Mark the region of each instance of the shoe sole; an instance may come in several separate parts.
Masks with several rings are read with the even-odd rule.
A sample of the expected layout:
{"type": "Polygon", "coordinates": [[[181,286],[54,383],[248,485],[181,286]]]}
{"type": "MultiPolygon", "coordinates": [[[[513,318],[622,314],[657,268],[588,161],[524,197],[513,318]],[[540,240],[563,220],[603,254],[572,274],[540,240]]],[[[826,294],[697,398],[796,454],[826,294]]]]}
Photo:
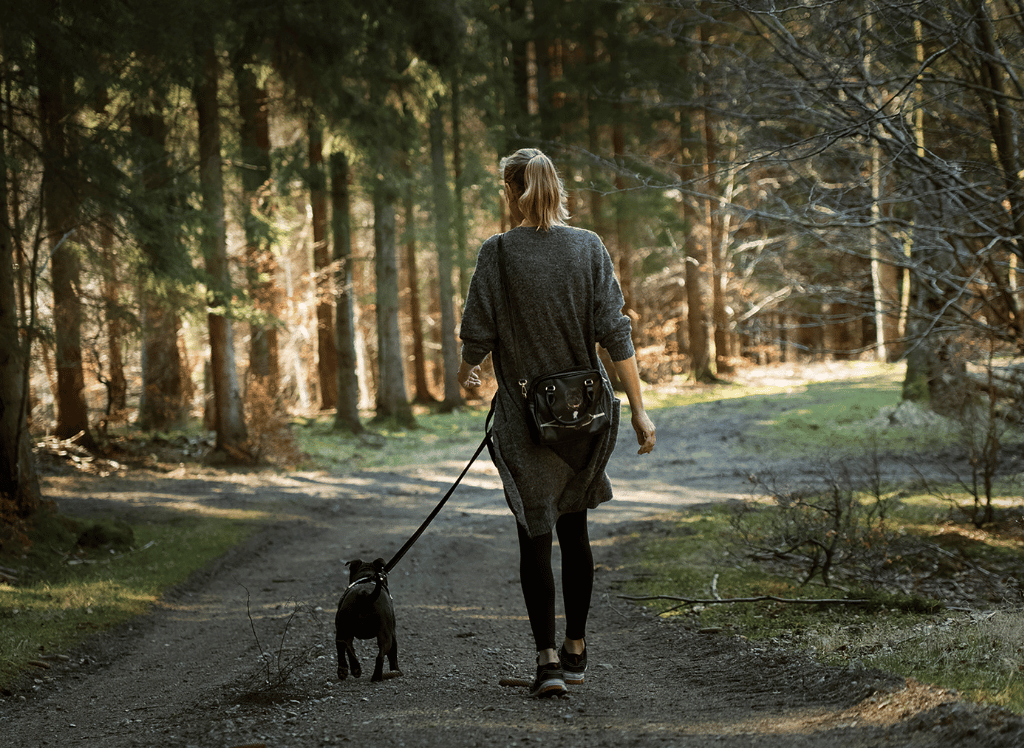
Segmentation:
{"type": "Polygon", "coordinates": [[[566,673],[564,680],[566,684],[571,685],[581,685],[585,682],[585,677],[583,673],[577,674],[572,674],[566,673]]]}
{"type": "Polygon", "coordinates": [[[564,680],[552,678],[543,682],[530,693],[531,698],[545,698],[557,695],[561,695],[567,693],[566,683],[564,680]]]}

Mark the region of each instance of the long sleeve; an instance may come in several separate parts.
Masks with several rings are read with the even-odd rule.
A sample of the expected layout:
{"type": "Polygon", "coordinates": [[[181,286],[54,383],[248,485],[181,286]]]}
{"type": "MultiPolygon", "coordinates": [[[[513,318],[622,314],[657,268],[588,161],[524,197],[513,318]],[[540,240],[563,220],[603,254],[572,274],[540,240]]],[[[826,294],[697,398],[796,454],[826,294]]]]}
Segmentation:
{"type": "Polygon", "coordinates": [[[462,359],[473,366],[479,365],[498,345],[498,333],[496,319],[494,274],[491,269],[496,257],[496,244],[493,238],[484,243],[478,256],[476,269],[471,280],[460,328],[460,337],[463,343],[462,352],[462,359]]]}
{"type": "Polygon", "coordinates": [[[632,357],[635,352],[631,336],[631,321],[622,311],[624,300],[620,285],[615,275],[612,260],[603,243],[595,266],[594,281],[595,305],[595,336],[599,344],[607,350],[613,361],[621,361],[632,357]]]}

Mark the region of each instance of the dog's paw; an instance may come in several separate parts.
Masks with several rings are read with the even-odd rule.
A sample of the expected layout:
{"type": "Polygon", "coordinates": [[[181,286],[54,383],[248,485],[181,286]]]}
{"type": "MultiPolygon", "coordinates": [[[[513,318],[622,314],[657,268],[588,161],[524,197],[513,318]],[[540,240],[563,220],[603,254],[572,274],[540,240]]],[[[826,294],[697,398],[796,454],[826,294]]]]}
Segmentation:
{"type": "Polygon", "coordinates": [[[342,681],[346,680],[348,676],[348,672],[347,670],[343,670],[339,668],[338,673],[338,678],[341,682],[342,681]]]}

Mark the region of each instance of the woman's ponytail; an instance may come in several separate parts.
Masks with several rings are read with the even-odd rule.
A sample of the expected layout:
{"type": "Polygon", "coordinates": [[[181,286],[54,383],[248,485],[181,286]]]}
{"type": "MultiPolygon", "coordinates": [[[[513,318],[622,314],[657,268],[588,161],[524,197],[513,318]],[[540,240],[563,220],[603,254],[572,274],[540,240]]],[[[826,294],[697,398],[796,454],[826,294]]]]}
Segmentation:
{"type": "Polygon", "coordinates": [[[519,194],[519,206],[528,222],[536,225],[539,230],[548,230],[553,225],[564,225],[570,217],[566,206],[567,200],[563,183],[549,157],[537,149],[521,149],[502,161],[502,170],[505,182],[515,187],[519,194]]]}

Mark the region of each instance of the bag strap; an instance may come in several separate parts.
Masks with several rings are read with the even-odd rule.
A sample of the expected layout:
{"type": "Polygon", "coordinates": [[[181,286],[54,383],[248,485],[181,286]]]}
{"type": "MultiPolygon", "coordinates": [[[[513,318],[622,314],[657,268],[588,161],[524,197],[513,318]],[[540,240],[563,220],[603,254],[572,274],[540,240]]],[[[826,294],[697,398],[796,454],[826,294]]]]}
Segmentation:
{"type": "MultiPolygon", "coordinates": [[[[516,329],[514,309],[511,302],[510,285],[505,267],[503,244],[504,234],[498,234],[498,261],[500,281],[504,294],[505,303],[511,326],[514,357],[514,368],[522,373],[519,366],[521,359],[518,343],[518,337],[516,329]]],[[[521,375],[518,381],[524,398],[526,399],[528,379],[521,375]]]]}

